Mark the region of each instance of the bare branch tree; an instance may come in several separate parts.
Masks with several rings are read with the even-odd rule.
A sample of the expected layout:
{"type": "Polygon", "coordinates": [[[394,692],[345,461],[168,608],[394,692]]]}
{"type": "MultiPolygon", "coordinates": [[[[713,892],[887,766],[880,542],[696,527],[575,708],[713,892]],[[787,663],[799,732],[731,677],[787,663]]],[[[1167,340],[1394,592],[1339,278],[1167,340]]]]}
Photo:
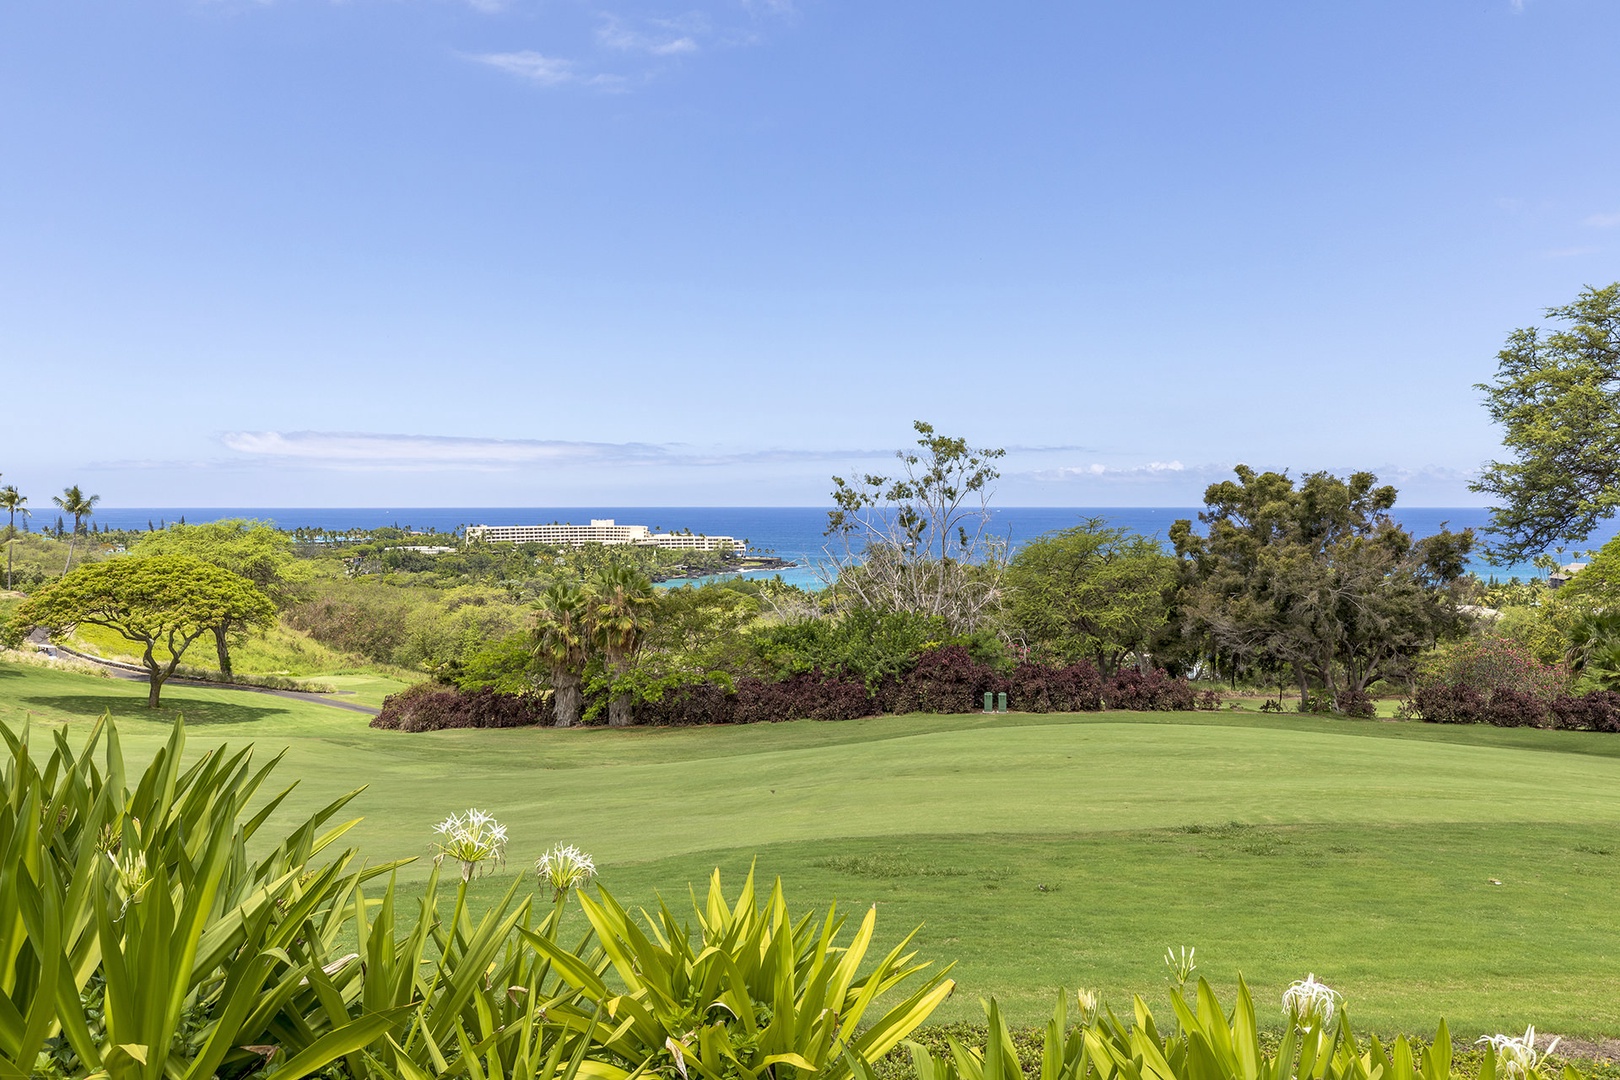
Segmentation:
{"type": "Polygon", "coordinates": [[[1001,475],[993,463],[1006,453],[1001,449],[972,449],[965,439],[940,435],[925,421],[915,421],[918,450],[897,451],[902,475],[891,477],[868,474],[851,481],[833,476],[835,508],[829,512],[827,558],[817,569],[835,604],[942,617],[953,633],[976,630],[1000,600],[1007,544],[990,533],[990,484],[1001,475]]]}

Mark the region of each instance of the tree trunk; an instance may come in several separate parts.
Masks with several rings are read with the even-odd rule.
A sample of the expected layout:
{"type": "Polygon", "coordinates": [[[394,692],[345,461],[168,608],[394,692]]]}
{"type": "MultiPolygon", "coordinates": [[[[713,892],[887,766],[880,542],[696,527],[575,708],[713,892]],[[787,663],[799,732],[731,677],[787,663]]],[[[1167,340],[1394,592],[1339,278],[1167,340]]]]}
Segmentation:
{"type": "Polygon", "coordinates": [[[553,676],[554,689],[552,701],[556,727],[561,728],[571,727],[579,721],[582,705],[581,683],[577,675],[553,676]]]}
{"type": "Polygon", "coordinates": [[[632,695],[628,693],[622,693],[614,696],[609,702],[609,726],[614,727],[630,726],[632,719],[632,695]]]}
{"type": "Polygon", "coordinates": [[[71,566],[71,562],[76,541],[76,535],[70,539],[70,544],[64,568],[63,575],[65,576],[71,566]]]}
{"type": "Polygon", "coordinates": [[[1308,676],[1305,666],[1301,663],[1295,661],[1294,668],[1300,692],[1300,704],[1301,710],[1309,706],[1309,693],[1308,676]]]}
{"type": "Polygon", "coordinates": [[[142,662],[148,673],[149,685],[148,707],[152,709],[160,708],[160,691],[166,675],[155,659],[153,641],[147,640],[142,662]]]}
{"type": "Polygon", "coordinates": [[[219,669],[222,675],[228,677],[232,676],[232,669],[228,646],[226,624],[222,623],[213,628],[219,669]]]}

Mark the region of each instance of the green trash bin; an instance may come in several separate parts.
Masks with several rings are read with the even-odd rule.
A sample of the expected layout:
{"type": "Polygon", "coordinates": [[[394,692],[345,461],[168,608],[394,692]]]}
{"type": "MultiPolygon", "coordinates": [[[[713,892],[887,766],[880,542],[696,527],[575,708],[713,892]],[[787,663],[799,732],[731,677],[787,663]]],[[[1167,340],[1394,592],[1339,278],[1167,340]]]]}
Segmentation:
{"type": "Polygon", "coordinates": [[[984,692],[983,712],[989,714],[994,711],[993,700],[993,696],[992,692],[984,692]]]}
{"type": "Polygon", "coordinates": [[[1006,692],[1000,692],[997,696],[997,712],[1005,714],[1008,710],[1008,697],[1006,692]]]}

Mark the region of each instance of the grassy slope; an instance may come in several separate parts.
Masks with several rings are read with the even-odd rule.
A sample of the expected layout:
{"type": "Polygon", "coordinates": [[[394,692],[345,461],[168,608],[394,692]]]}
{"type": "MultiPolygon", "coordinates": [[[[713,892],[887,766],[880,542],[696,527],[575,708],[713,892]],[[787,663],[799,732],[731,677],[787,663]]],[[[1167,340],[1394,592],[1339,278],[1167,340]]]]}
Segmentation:
{"type": "MultiPolygon", "coordinates": [[[[1612,736],[1255,716],[913,717],[704,730],[451,732],[417,736],[369,731],[363,717],[283,699],[176,688],[165,696],[193,727],[193,749],[225,739],[288,748],[286,768],[305,806],[366,782],[356,840],[371,859],[423,854],[433,821],[470,804],[496,812],[512,831],[511,871],[478,884],[485,896],[555,841],[574,841],[595,855],[616,895],[647,902],[658,888],[675,903],[716,864],[735,879],[756,856],[763,874],[784,876],[796,909],[836,898],[854,909],[875,902],[890,937],[923,921],[923,955],[959,961],[960,991],[943,1015],[972,1017],[980,994],[997,993],[1024,1020],[1038,1020],[1056,986],[1094,985],[1119,1002],[1132,990],[1158,996],[1165,945],[1197,945],[1203,973],[1228,987],[1241,969],[1264,998],[1310,969],[1346,993],[1360,1024],[1424,1031],[1443,1013],[1463,1035],[1520,1026],[1584,1034],[1620,1031],[1620,1002],[1608,993],[1620,941],[1612,914],[1620,904],[1620,740],[1612,736]]],[[[147,755],[166,734],[169,717],[146,717],[137,686],[0,664],[0,720],[15,724],[25,708],[52,720],[115,709],[132,759],[147,755]]]]}
{"type": "MultiPolygon", "coordinates": [[[[239,674],[287,676],[345,690],[378,687],[383,690],[364,699],[366,704],[380,705],[381,698],[423,678],[418,674],[367,662],[364,658],[348,655],[324,646],[306,634],[279,623],[266,631],[257,632],[232,646],[233,669],[239,674]]],[[[78,650],[110,659],[139,663],[141,649],[116,632],[102,627],[84,625],[65,643],[78,650]]],[[[204,636],[187,649],[183,661],[186,666],[218,671],[217,654],[212,636],[204,636]]],[[[168,649],[160,647],[154,651],[160,662],[168,661],[168,649]]]]}

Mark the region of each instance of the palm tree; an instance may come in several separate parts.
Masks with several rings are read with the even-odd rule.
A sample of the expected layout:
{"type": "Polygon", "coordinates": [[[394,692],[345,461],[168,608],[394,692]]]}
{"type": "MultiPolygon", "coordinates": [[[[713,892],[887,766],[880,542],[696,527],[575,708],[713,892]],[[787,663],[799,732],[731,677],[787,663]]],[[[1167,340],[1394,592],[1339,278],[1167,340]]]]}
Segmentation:
{"type": "Polygon", "coordinates": [[[536,605],[536,621],[533,633],[533,656],[548,670],[553,690],[553,707],[556,727],[570,727],[579,720],[582,703],[582,685],[588,650],[587,614],[590,596],[578,584],[554,581],[541,595],[536,605]]]}
{"type": "MultiPolygon", "coordinates": [[[[610,675],[617,679],[627,674],[646,627],[645,610],[656,601],[650,580],[632,567],[621,565],[609,565],[597,573],[593,584],[588,620],[592,639],[601,651],[610,675]]],[[[609,726],[628,726],[631,720],[632,697],[628,691],[615,689],[609,704],[609,726]]]]}
{"type": "Polygon", "coordinates": [[[66,513],[71,514],[74,519],[74,528],[63,573],[66,574],[71,565],[72,556],[77,537],[81,533],[83,519],[92,515],[94,506],[99,500],[99,495],[85,496],[77,484],[64,489],[62,496],[53,496],[53,502],[66,513]]]}
{"type": "Polygon", "coordinates": [[[1570,670],[1588,682],[1607,690],[1620,685],[1620,611],[1597,611],[1584,614],[1569,631],[1568,638],[1570,643],[1565,655],[1565,661],[1570,670]]]}
{"type": "Polygon", "coordinates": [[[0,489],[0,507],[8,512],[6,589],[10,590],[12,586],[12,564],[15,533],[15,516],[20,512],[27,518],[31,513],[27,507],[27,499],[19,493],[15,485],[7,485],[0,489]]]}

